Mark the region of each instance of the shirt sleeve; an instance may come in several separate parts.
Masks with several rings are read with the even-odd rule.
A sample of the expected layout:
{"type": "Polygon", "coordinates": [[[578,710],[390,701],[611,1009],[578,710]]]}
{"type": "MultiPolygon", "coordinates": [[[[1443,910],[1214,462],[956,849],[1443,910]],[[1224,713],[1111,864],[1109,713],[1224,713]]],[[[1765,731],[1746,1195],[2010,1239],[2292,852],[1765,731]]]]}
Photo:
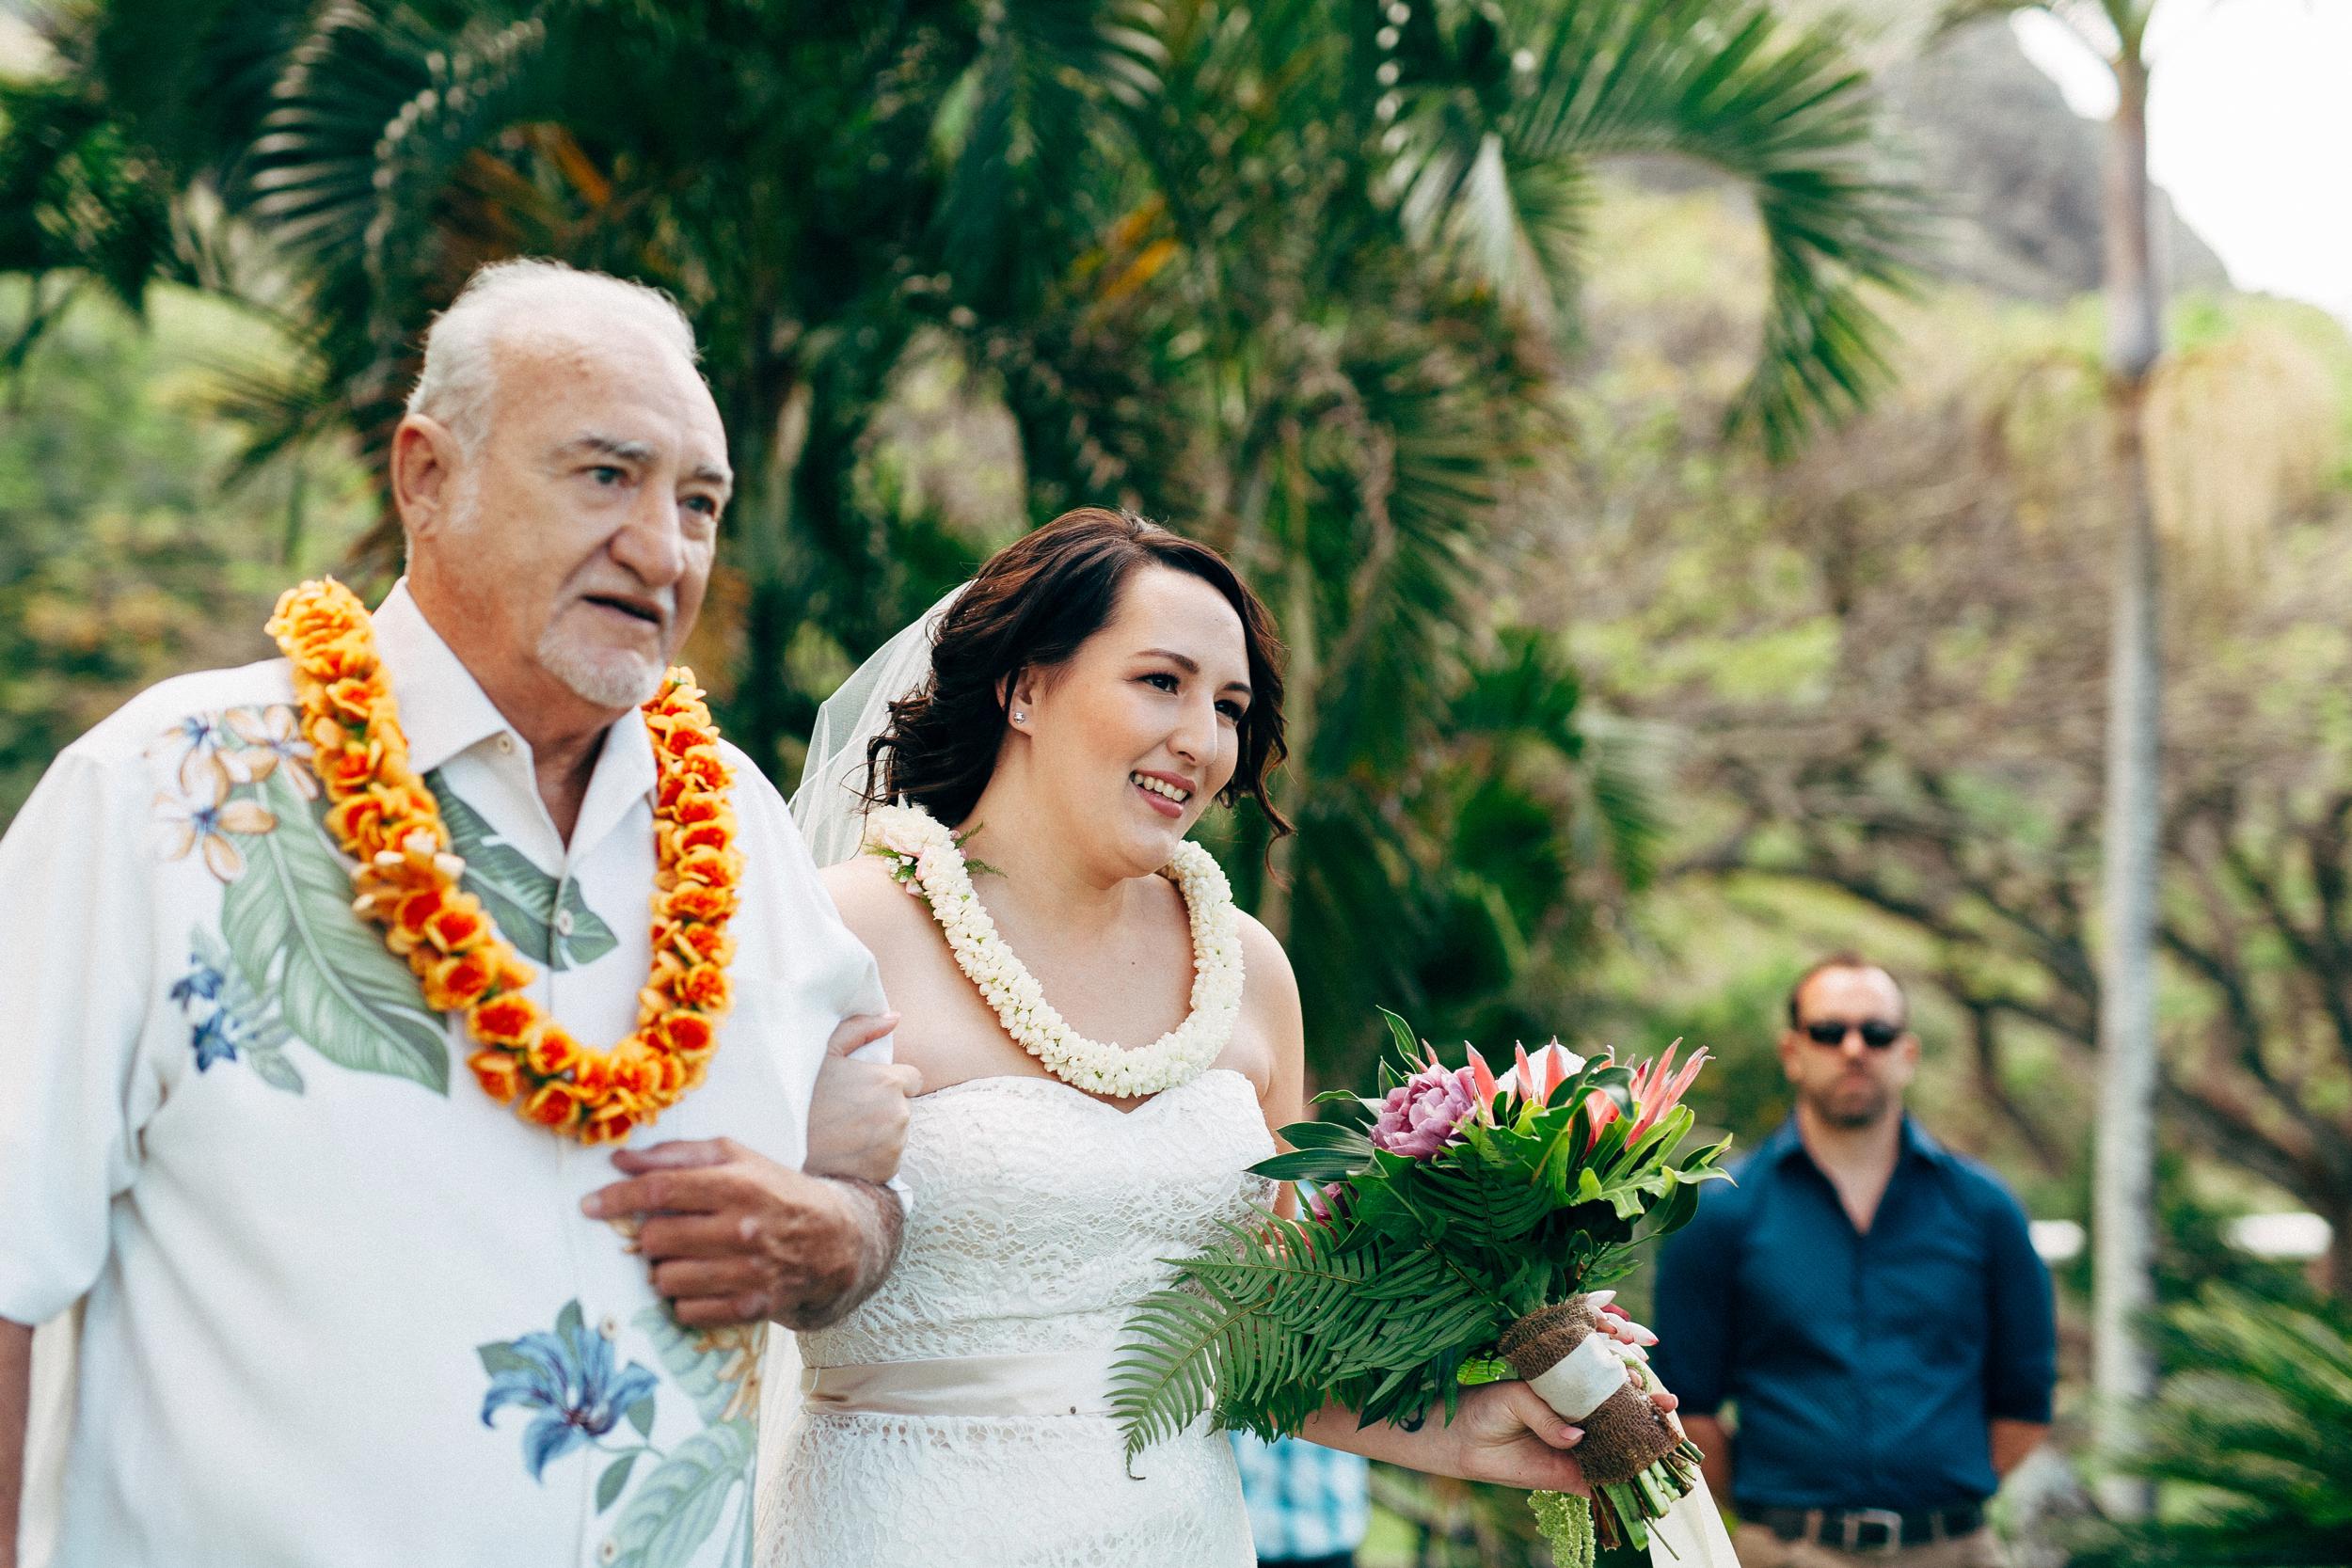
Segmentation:
{"type": "Polygon", "coordinates": [[[34,1324],[54,1317],[86,1293],[103,1270],[109,1243],[111,1200],[129,1186],[136,1171],[139,1131],[160,1096],[139,1072],[137,1058],[154,974],[142,771],[69,751],[53,765],[0,842],[0,927],[11,960],[8,1022],[0,1031],[0,1318],[34,1324]]]}
{"type": "Polygon", "coordinates": [[[1989,1183],[1989,1343],[1986,1363],[1986,1414],[1992,1418],[2047,1424],[2051,1420],[2056,1373],[2057,1339],[2053,1286],[2046,1269],[2032,1246],[2026,1216],[2015,1198],[1996,1183],[1989,1183]]]}
{"type": "Polygon", "coordinates": [[[1703,1192],[1697,1214],[1686,1227],[1668,1238],[1661,1250],[1651,1325],[1660,1341],[1651,1354],[1653,1370],[1689,1415],[1713,1416],[1729,1396],[1737,1264],[1732,1211],[1734,1191],[1721,1183],[1711,1183],[1703,1192]]]}

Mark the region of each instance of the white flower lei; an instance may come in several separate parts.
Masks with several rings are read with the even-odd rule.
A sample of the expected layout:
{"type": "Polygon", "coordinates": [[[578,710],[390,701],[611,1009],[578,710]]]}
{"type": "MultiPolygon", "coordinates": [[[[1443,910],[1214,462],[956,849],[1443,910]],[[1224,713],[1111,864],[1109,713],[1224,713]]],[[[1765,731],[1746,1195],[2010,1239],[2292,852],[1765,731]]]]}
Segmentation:
{"type": "Polygon", "coordinates": [[[1213,1065],[1231,1039],[1239,1009],[1244,974],[1238,913],[1223,869],[1204,848],[1181,840],[1167,868],[1186,904],[1195,960],[1189,1016],[1180,1026],[1148,1046],[1134,1049],[1091,1040],[1074,1031],[1045,998],[1039,983],[1004,940],[973,888],[967,862],[953,832],[919,806],[880,806],[869,812],[865,833],[868,850],[895,863],[894,874],[930,907],[959,966],[993,1008],[1008,1034],[1057,1078],[1091,1094],[1114,1098],[1138,1098],[1179,1086],[1213,1065]]]}

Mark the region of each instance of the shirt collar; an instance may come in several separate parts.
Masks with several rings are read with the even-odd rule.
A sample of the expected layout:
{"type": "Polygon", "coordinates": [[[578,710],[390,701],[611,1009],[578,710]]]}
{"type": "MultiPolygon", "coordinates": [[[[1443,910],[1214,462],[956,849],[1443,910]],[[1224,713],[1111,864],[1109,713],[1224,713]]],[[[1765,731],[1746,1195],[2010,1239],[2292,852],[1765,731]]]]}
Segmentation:
{"type": "MultiPolygon", "coordinates": [[[[1807,1154],[1793,1112],[1758,1148],[1757,1159],[1767,1166],[1777,1166],[1791,1157],[1807,1154]]],[[[1899,1135],[1899,1158],[1915,1157],[1931,1162],[1943,1159],[1944,1148],[1906,1112],[1901,1118],[1899,1135]]]]}
{"type": "Polygon", "coordinates": [[[474,744],[512,729],[472,674],[425,618],[402,578],[395,584],[373,616],[378,652],[388,671],[413,768],[420,774],[428,773],[474,744]]]}
{"type": "MultiPolygon", "coordinates": [[[[528,756],[528,744],[483,690],[475,677],[426,619],[402,578],[396,582],[373,616],[378,652],[388,671],[408,746],[410,766],[421,776],[478,743],[502,734],[513,736],[518,755],[528,756]]],[[[580,826],[598,834],[634,800],[651,795],[658,782],[650,739],[637,713],[625,714],[609,728],[591,780],[580,826]]],[[[594,841],[575,829],[575,842],[584,846],[594,841]]]]}

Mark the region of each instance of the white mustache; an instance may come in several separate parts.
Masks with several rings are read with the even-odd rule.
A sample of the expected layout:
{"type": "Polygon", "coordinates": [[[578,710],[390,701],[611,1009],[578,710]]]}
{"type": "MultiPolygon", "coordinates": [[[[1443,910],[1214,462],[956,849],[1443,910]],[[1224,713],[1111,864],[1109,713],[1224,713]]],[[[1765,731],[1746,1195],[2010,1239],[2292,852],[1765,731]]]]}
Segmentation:
{"type": "Polygon", "coordinates": [[[665,630],[676,620],[676,604],[675,592],[671,590],[650,593],[615,588],[590,587],[580,591],[575,598],[581,602],[609,600],[657,615],[660,628],[665,630]]]}

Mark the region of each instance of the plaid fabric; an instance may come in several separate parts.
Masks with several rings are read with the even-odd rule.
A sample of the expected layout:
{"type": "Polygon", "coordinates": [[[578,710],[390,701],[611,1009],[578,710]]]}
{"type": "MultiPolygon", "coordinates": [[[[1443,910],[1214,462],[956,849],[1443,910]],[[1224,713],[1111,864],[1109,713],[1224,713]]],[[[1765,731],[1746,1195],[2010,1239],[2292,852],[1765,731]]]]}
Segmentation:
{"type": "Polygon", "coordinates": [[[1369,1522],[1368,1465],[1363,1458],[1295,1438],[1270,1444],[1248,1433],[1232,1433],[1258,1556],[1266,1563],[1331,1558],[1352,1553],[1364,1537],[1369,1522]]]}

